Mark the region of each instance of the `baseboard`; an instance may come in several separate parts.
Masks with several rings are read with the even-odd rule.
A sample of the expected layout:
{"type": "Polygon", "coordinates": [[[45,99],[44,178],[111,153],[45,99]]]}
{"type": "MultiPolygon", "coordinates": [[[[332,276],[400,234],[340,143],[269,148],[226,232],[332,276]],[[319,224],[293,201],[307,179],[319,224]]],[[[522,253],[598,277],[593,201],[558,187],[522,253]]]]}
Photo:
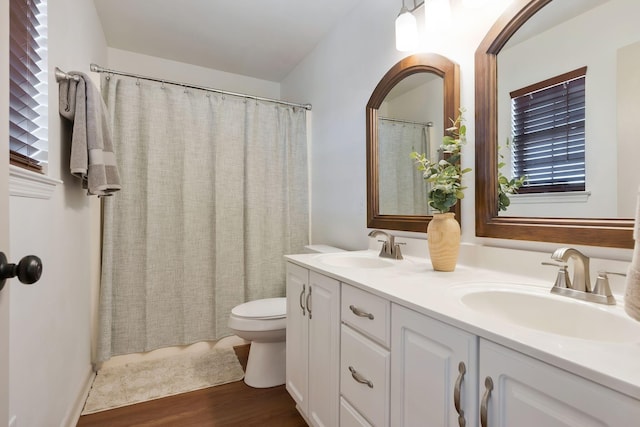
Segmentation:
{"type": "Polygon", "coordinates": [[[62,427],[76,427],[78,422],[86,400],[96,375],[92,368],[89,366],[86,378],[82,387],[74,403],[63,420],[60,425],[62,427]]]}

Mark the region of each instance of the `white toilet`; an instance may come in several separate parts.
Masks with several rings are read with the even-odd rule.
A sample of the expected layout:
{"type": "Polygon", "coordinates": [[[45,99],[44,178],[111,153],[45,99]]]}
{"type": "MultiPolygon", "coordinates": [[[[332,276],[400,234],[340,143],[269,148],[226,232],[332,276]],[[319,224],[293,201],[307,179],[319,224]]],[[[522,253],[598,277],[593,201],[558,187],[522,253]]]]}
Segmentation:
{"type": "Polygon", "coordinates": [[[285,383],[285,364],[286,350],[285,346],[286,330],[286,297],[262,299],[246,302],[233,308],[229,320],[228,326],[237,336],[251,342],[244,380],[247,385],[257,388],[264,388],[277,386],[285,383]]]}
{"type": "MultiPolygon", "coordinates": [[[[272,387],[284,384],[286,379],[286,297],[255,300],[240,304],[232,309],[228,324],[233,333],[251,343],[244,380],[247,385],[257,388],[263,388],[272,387]]],[[[305,253],[322,252],[337,252],[343,250],[323,245],[310,245],[305,248],[305,253]]]]}

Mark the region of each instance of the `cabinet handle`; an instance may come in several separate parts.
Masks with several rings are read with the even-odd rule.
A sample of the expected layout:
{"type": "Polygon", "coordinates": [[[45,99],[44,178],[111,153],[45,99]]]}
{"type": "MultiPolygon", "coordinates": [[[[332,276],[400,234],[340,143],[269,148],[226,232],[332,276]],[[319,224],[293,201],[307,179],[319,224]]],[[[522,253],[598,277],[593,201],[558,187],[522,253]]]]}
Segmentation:
{"type": "Polygon", "coordinates": [[[353,305],[350,305],[349,307],[352,312],[357,316],[361,317],[365,317],[371,320],[375,319],[374,318],[374,315],[370,313],[365,312],[353,305]]]}
{"type": "Polygon", "coordinates": [[[373,383],[369,380],[366,379],[351,366],[349,366],[349,370],[354,380],[361,384],[366,384],[369,388],[373,388],[373,383]]]}
{"type": "Polygon", "coordinates": [[[466,421],[464,415],[464,411],[461,407],[461,388],[462,384],[466,371],[466,367],[464,362],[459,362],[458,368],[459,374],[456,381],[454,389],[454,404],[456,411],[458,414],[458,419],[459,427],[465,427],[466,421]]]}
{"type": "Polygon", "coordinates": [[[487,421],[488,415],[488,401],[490,397],[491,393],[493,389],[493,383],[492,378],[488,376],[485,380],[485,392],[482,399],[480,412],[481,422],[481,427],[488,427],[487,421]]]}
{"type": "Polygon", "coordinates": [[[306,308],[309,315],[309,319],[312,319],[311,299],[312,292],[312,288],[310,285],[309,289],[309,293],[307,294],[306,301],[306,308]]]}
{"type": "Polygon", "coordinates": [[[302,315],[305,316],[306,314],[306,310],[303,302],[305,291],[306,293],[306,284],[303,284],[303,287],[299,297],[299,304],[302,310],[302,315]]]}

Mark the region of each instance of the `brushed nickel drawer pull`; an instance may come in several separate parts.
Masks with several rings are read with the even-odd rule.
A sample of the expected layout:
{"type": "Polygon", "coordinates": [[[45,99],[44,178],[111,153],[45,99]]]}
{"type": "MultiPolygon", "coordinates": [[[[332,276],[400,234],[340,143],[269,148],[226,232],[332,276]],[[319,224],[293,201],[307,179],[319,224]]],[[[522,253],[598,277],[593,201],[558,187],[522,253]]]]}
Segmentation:
{"type": "Polygon", "coordinates": [[[369,380],[366,379],[351,366],[349,366],[349,370],[354,380],[362,384],[366,384],[369,388],[373,388],[373,383],[369,380]]]}
{"type": "Polygon", "coordinates": [[[311,297],[312,295],[312,287],[310,286],[309,288],[309,292],[306,297],[306,305],[307,311],[309,315],[309,319],[312,319],[311,297]]]}
{"type": "Polygon", "coordinates": [[[302,310],[302,315],[305,316],[306,314],[306,310],[303,302],[305,293],[306,293],[306,284],[303,284],[303,287],[299,297],[299,304],[302,310]]]}
{"type": "Polygon", "coordinates": [[[455,384],[454,391],[454,405],[456,410],[458,414],[458,419],[459,427],[465,427],[466,423],[463,409],[461,409],[461,388],[462,384],[466,371],[466,367],[464,362],[459,362],[458,368],[459,374],[455,384]]]}
{"type": "Polygon", "coordinates": [[[485,387],[486,389],[481,402],[480,416],[481,418],[481,427],[488,427],[487,421],[488,419],[488,401],[490,397],[491,393],[493,389],[493,383],[492,378],[488,376],[485,380],[485,387]]]}
{"type": "Polygon", "coordinates": [[[374,315],[370,313],[365,312],[353,305],[350,305],[349,307],[350,309],[356,316],[361,317],[365,317],[371,320],[375,319],[374,318],[374,315]]]}

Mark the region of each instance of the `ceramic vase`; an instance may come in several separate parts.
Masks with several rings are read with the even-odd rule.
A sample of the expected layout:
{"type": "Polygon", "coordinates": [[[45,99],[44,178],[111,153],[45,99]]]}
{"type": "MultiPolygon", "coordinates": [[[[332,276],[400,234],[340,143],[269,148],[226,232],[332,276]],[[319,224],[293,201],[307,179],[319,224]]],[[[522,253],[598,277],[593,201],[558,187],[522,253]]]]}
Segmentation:
{"type": "Polygon", "coordinates": [[[449,212],[445,213],[435,213],[432,218],[427,227],[427,238],[430,257],[434,270],[448,272],[454,271],[458,257],[460,245],[460,224],[456,221],[454,212],[449,212]]]}

